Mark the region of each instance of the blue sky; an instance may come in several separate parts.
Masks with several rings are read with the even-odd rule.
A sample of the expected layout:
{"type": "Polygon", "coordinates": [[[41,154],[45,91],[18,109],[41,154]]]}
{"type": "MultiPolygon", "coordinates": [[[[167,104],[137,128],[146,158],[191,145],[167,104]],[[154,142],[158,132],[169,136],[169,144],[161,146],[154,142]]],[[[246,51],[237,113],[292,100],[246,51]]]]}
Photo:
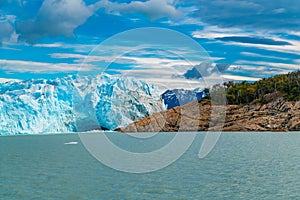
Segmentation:
{"type": "MultiPolygon", "coordinates": [[[[278,74],[294,71],[300,68],[300,2],[296,0],[280,0],[276,1],[264,0],[189,0],[185,1],[173,0],[144,0],[140,1],[120,0],[6,0],[0,2],[0,80],[15,79],[48,78],[60,77],[69,74],[75,74],[79,71],[95,71],[96,68],[110,64],[107,72],[114,74],[130,73],[139,78],[156,82],[160,79],[166,82],[172,82],[177,77],[182,77],[183,73],[204,61],[202,57],[183,43],[174,45],[172,50],[156,46],[143,46],[142,42],[138,43],[139,48],[132,50],[137,44],[133,40],[113,43],[108,41],[107,46],[100,45],[103,41],[121,32],[137,28],[153,27],[170,29],[181,33],[193,39],[207,51],[212,61],[217,64],[224,63],[229,64],[227,69],[221,71],[221,75],[224,79],[241,80],[253,80],[278,74]],[[115,53],[120,57],[113,59],[115,53]]],[[[165,35],[156,35],[150,31],[149,33],[162,40],[171,40],[165,35]]],[[[179,81],[174,85],[179,88],[183,83],[179,81]]]]}

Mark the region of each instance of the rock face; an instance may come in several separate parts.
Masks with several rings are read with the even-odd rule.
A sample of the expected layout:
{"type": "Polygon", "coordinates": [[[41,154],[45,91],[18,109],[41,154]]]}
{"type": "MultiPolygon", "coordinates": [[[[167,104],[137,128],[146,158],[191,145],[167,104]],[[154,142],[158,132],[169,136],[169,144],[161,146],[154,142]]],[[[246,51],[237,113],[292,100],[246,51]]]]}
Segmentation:
{"type": "MultiPolygon", "coordinates": [[[[246,105],[226,105],[226,115],[224,124],[220,125],[220,124],[215,125],[211,123],[212,119],[219,117],[211,115],[212,111],[212,107],[210,101],[206,99],[189,103],[180,107],[179,106],[147,117],[139,121],[133,123],[126,127],[119,129],[119,131],[130,132],[161,132],[194,131],[220,130],[227,131],[300,131],[300,101],[292,103],[284,100],[283,97],[272,94],[270,95],[266,95],[263,103],[256,101],[246,105]]],[[[224,106],[218,109],[224,109],[224,106]]]]}

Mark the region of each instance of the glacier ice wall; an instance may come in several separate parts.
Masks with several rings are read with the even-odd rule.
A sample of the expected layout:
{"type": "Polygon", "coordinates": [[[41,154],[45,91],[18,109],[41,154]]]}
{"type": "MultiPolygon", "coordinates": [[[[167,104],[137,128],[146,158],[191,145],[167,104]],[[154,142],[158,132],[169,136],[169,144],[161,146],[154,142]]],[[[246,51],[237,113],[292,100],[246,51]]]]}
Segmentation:
{"type": "Polygon", "coordinates": [[[118,127],[125,126],[134,121],[142,118],[148,115],[162,110],[163,106],[158,94],[154,87],[144,82],[125,77],[111,76],[105,74],[101,74],[95,77],[90,77],[68,76],[60,79],[48,80],[41,79],[37,80],[31,80],[20,82],[9,82],[0,84],[0,135],[30,134],[57,133],[66,132],[86,131],[101,128],[112,130],[118,127]]]}
{"type": "Polygon", "coordinates": [[[11,82],[0,84],[0,134],[8,135],[37,133],[52,132],[70,132],[75,130],[74,121],[75,123],[74,115],[72,111],[72,90],[69,89],[72,88],[71,82],[66,79],[57,79],[52,81],[48,80],[30,80],[22,82],[11,82]]]}

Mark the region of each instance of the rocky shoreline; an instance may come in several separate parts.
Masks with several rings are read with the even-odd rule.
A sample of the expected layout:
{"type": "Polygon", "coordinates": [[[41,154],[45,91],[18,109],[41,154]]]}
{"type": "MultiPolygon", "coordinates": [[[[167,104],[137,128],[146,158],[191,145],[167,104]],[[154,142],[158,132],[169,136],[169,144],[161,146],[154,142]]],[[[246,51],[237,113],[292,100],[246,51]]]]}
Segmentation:
{"type": "Polygon", "coordinates": [[[216,107],[216,109],[226,109],[226,116],[224,120],[220,119],[221,123],[212,124],[211,121],[216,118],[225,116],[217,115],[213,116],[211,102],[207,99],[203,99],[199,101],[194,101],[182,106],[180,106],[151,115],[122,128],[118,128],[117,131],[128,132],[167,132],[190,131],[204,131],[211,130],[234,131],[242,131],[246,132],[259,131],[259,132],[266,131],[278,132],[295,131],[300,131],[300,101],[292,102],[287,101],[281,96],[277,94],[269,94],[264,97],[263,101],[254,101],[248,104],[240,105],[231,105],[216,107]]]}

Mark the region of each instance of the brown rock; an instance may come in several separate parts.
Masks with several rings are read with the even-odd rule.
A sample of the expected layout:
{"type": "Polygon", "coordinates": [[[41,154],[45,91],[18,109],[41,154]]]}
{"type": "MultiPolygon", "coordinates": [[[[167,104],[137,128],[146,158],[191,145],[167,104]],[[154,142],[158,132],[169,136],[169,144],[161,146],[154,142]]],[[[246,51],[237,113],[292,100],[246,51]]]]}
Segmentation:
{"type": "Polygon", "coordinates": [[[182,106],[178,107],[155,114],[133,123],[126,127],[120,128],[117,131],[130,132],[166,132],[189,131],[203,131],[212,130],[235,131],[300,131],[300,101],[294,103],[286,101],[280,96],[272,94],[265,96],[265,102],[263,103],[256,101],[246,105],[227,105],[226,108],[223,106],[212,107],[210,101],[206,99],[199,101],[194,101],[182,106]],[[226,109],[226,118],[224,112],[226,109]]]}

